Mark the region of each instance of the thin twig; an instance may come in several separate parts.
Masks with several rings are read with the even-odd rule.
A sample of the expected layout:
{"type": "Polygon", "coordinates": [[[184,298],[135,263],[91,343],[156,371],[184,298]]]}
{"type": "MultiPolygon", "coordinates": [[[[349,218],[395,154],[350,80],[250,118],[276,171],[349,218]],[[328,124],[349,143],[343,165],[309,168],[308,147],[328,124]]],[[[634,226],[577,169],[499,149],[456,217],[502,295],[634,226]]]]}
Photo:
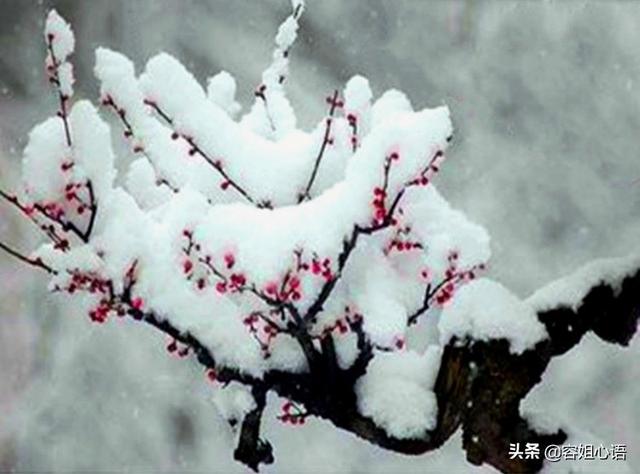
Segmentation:
{"type": "Polygon", "coordinates": [[[71,147],[72,143],[67,114],[66,105],[68,98],[65,94],[62,93],[59,72],[60,63],[55,56],[53,48],[53,40],[51,37],[47,42],[47,46],[52,62],[52,74],[49,81],[56,86],[59,101],[60,109],[58,114],[63,121],[65,133],[66,142],[69,147],[71,147]]]}
{"type": "MultiPolygon", "coordinates": [[[[252,204],[261,207],[268,207],[266,206],[260,206],[249,193],[232,178],[230,176],[223,168],[221,162],[214,160],[203,150],[198,146],[192,138],[182,136],[189,144],[194,153],[198,154],[220,174],[228,185],[234,189],[246,200],[252,204]]],[[[145,104],[153,108],[167,123],[172,126],[173,130],[176,134],[180,135],[173,125],[173,119],[169,116],[153,101],[145,100],[145,104]]]]}
{"type": "Polygon", "coordinates": [[[311,174],[303,192],[299,195],[298,204],[310,198],[310,192],[315,180],[323,157],[326,149],[331,140],[330,136],[333,120],[337,106],[339,105],[338,96],[338,90],[336,89],[330,99],[330,108],[328,116],[325,121],[325,128],[323,140],[315,160],[311,174]]]}
{"type": "Polygon", "coordinates": [[[0,241],[0,249],[4,250],[7,253],[26,264],[44,270],[48,273],[54,275],[58,273],[58,272],[49,266],[44,263],[40,258],[32,258],[28,257],[16,250],[12,248],[0,241]]]}

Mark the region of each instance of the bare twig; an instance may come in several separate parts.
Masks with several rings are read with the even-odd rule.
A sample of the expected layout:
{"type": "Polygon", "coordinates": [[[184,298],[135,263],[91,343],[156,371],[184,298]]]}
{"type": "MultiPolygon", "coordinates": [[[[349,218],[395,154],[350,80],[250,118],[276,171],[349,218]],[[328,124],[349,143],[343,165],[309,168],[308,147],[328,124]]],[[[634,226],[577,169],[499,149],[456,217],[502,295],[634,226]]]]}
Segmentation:
{"type": "Polygon", "coordinates": [[[180,136],[187,141],[191,148],[191,153],[200,155],[207,163],[213,167],[224,180],[225,187],[230,187],[234,189],[248,202],[259,207],[264,207],[268,208],[268,206],[263,203],[258,202],[235,180],[224,170],[221,161],[212,159],[204,150],[198,146],[193,138],[181,135],[174,127],[172,118],[161,109],[156,102],[145,100],[145,104],[153,108],[160,117],[172,126],[176,139],[180,136]]]}
{"type": "Polygon", "coordinates": [[[69,147],[71,147],[72,143],[70,131],[68,122],[67,105],[69,98],[62,92],[59,71],[60,64],[54,53],[53,46],[53,37],[50,36],[47,40],[47,48],[52,61],[51,68],[50,82],[56,86],[59,103],[60,108],[57,115],[62,119],[64,126],[66,142],[69,147]]]}
{"type": "Polygon", "coordinates": [[[49,266],[44,263],[40,258],[32,258],[28,257],[23,254],[0,241],[0,248],[10,255],[14,257],[20,261],[28,265],[44,270],[48,273],[54,275],[58,273],[49,266]]]}
{"type": "Polygon", "coordinates": [[[331,141],[331,129],[336,109],[341,105],[341,101],[338,100],[338,90],[336,89],[333,94],[333,96],[327,99],[330,105],[329,113],[325,121],[325,128],[322,142],[314,163],[311,174],[303,192],[300,195],[298,199],[298,203],[302,202],[310,198],[310,193],[315,180],[323,157],[326,149],[331,141]]]}

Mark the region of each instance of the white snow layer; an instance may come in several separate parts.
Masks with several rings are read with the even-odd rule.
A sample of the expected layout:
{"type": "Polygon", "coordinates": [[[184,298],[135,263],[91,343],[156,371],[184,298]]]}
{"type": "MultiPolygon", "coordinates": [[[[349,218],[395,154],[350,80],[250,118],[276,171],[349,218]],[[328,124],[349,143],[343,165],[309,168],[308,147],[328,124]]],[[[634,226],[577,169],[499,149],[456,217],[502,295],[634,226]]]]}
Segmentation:
{"type": "Polygon", "coordinates": [[[629,256],[631,257],[601,259],[590,262],[578,270],[563,278],[552,282],[533,293],[526,301],[537,311],[543,311],[561,306],[577,309],[583,299],[590,289],[601,283],[612,285],[615,290],[621,284],[625,277],[630,276],[636,272],[640,266],[640,256],[629,256]]]}
{"type": "Polygon", "coordinates": [[[450,305],[444,308],[438,327],[440,332],[441,344],[446,344],[454,337],[461,339],[468,337],[475,340],[505,339],[509,341],[511,353],[520,354],[542,340],[547,336],[546,329],[538,319],[534,310],[499,283],[488,279],[479,279],[460,289],[456,297],[450,305]]]}
{"type": "MultiPolygon", "coordinates": [[[[331,117],[323,117],[311,131],[299,130],[284,89],[290,49],[297,34],[297,16],[292,14],[278,31],[272,65],[263,73],[263,90],[249,113],[237,120],[236,82],[226,71],[211,77],[205,90],[179,61],[164,52],[150,59],[140,77],[128,57],[104,48],[97,49],[95,70],[105,113],[113,114],[135,157],[117,177],[109,127],[88,101],[75,102],[68,117],[72,145],[67,145],[63,120],[53,117],[32,130],[23,163],[25,192],[31,203],[59,205],[80,229],[87,229],[87,211],[80,215],[69,211],[69,185],[93,185],[98,211],[90,241],[82,245],[74,241],[68,251],[45,244],[36,255],[58,272],[51,284],[63,288],[70,278],[69,271],[82,271],[112,282],[116,293],[133,280],[132,295],[140,309],[150,310],[182,331],[189,331],[210,349],[218,364],[260,377],[269,369],[297,372],[309,370],[299,345],[289,334],[277,334],[270,342],[267,356],[248,327],[246,317],[266,305],[251,292],[216,291],[217,277],[203,265],[204,255],[230,279],[232,271],[258,290],[266,291],[295,268],[297,250],[305,262],[322,261],[332,278],[340,278],[311,331],[315,336],[343,321],[345,307],[362,316],[364,332],[375,345],[395,352],[380,352],[358,384],[359,408],[399,438],[420,436],[435,425],[436,403],[432,389],[441,351],[432,346],[421,356],[406,346],[407,318],[421,303],[427,282],[420,274],[428,273],[434,283],[446,278],[452,252],[461,271],[485,263],[490,255],[488,234],[447,203],[430,182],[436,171],[429,169],[429,185],[409,187],[437,157],[440,168],[453,129],[447,107],[415,110],[403,92],[389,90],[375,101],[367,79],[358,75],[349,80],[331,117]],[[357,227],[364,228],[376,221],[376,201],[382,198],[387,209],[399,192],[405,192],[394,216],[398,223],[372,235],[363,235],[341,274],[337,262],[344,243],[357,227]],[[399,235],[420,245],[402,252],[389,251],[389,243],[399,235]],[[200,254],[186,254],[188,235],[200,254]],[[185,274],[194,272],[200,280],[199,287],[185,274]],[[311,184],[309,175],[318,162],[318,174],[311,184]]],[[[512,296],[489,285],[495,300],[476,315],[453,311],[456,303],[442,316],[444,332],[458,326],[482,337],[497,334],[511,339],[516,352],[540,335],[512,296]]],[[[300,275],[296,306],[302,315],[316,299],[326,279],[310,271],[300,275]]],[[[61,62],[73,51],[73,35],[62,20],[53,13],[48,22],[61,62]]],[[[357,337],[346,329],[334,337],[340,366],[349,367],[357,357],[357,337]]],[[[227,389],[232,402],[220,395],[219,404],[229,413],[250,408],[234,390],[227,389]]],[[[460,293],[462,309],[469,307],[469,298],[460,293]]]]}
{"type": "Polygon", "coordinates": [[[251,389],[245,385],[235,382],[230,382],[229,384],[212,391],[212,399],[219,412],[226,420],[239,422],[245,415],[256,407],[254,399],[251,393],[251,389]]]}
{"type": "Polygon", "coordinates": [[[391,436],[401,439],[420,438],[437,425],[437,401],[433,391],[441,356],[441,347],[429,346],[423,355],[413,351],[378,353],[370,364],[365,375],[358,380],[355,387],[358,398],[358,408],[362,414],[373,419],[376,424],[383,427],[391,436]]]}
{"type": "Polygon", "coordinates": [[[56,10],[51,10],[48,15],[46,20],[44,33],[46,41],[51,43],[54,54],[57,60],[61,62],[65,61],[67,57],[73,53],[75,45],[75,40],[74,35],[69,24],[58,14],[56,10]]]}

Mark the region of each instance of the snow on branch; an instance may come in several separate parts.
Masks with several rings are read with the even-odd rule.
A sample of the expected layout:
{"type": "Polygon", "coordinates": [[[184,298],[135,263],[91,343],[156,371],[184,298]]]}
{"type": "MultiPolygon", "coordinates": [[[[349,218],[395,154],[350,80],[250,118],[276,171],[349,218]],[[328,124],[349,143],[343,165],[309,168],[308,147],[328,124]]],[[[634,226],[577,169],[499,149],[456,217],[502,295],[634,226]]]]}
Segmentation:
{"type": "Polygon", "coordinates": [[[289,54],[296,39],[299,26],[299,21],[304,9],[304,2],[300,0],[292,0],[292,12],[280,26],[275,39],[275,47],[271,65],[262,73],[262,82],[256,89],[254,94],[256,99],[250,112],[242,118],[242,123],[255,132],[265,137],[279,139],[296,128],[296,118],[295,113],[286,95],[285,84],[289,71],[289,54]]]}
{"type": "Polygon", "coordinates": [[[375,100],[366,79],[357,75],[327,97],[328,113],[311,131],[297,129],[294,111],[285,94],[290,52],[297,35],[303,3],[294,0],[291,14],[279,28],[272,62],[263,75],[252,110],[238,120],[234,78],[223,71],[209,80],[206,91],[177,59],[165,53],[152,57],[140,73],[125,55],[99,47],[95,68],[104,113],[112,114],[134,160],[117,165],[110,128],[89,101],[73,101],[70,57],[75,40],[69,25],[54,10],[48,16],[45,31],[47,75],[59,99],[59,110],[32,130],[23,157],[23,179],[14,192],[0,190],[2,200],[35,225],[46,240],[29,255],[1,241],[1,251],[50,275],[50,289],[88,307],[91,322],[104,325],[114,318],[133,318],[164,334],[167,353],[185,358],[192,356],[202,365],[219,411],[239,432],[235,458],[254,469],[274,461],[274,448],[261,436],[260,427],[269,391],[285,399],[280,421],[297,426],[317,416],[378,446],[410,455],[437,449],[461,426],[468,459],[475,464],[486,462],[503,471],[534,471],[542,467],[533,460],[509,460],[504,442],[562,443],[565,433],[539,434],[518,413],[519,403],[539,379],[551,358],[573,347],[589,329],[605,340],[625,344],[636,332],[640,278],[638,259],[598,263],[522,301],[498,283],[482,278],[490,253],[488,232],[449,205],[433,184],[445,164],[453,130],[447,107],[415,109],[403,93],[391,89],[375,100]]]}

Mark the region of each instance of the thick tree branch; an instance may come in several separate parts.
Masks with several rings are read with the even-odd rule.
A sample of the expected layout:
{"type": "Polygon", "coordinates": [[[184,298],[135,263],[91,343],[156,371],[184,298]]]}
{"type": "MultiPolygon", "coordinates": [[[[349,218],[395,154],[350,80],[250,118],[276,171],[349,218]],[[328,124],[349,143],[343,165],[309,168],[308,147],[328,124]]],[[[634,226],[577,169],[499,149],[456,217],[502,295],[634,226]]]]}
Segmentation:
{"type": "Polygon", "coordinates": [[[438,404],[437,426],[420,439],[398,439],[391,436],[371,419],[358,413],[354,386],[375,354],[357,319],[351,325],[357,331],[360,354],[353,366],[345,370],[338,366],[331,336],[321,341],[322,355],[311,364],[307,373],[295,374],[272,370],[258,378],[244,373],[237,369],[218,366],[211,351],[193,335],[179,330],[152,311],[142,311],[131,298],[133,280],[122,295],[111,297],[128,306],[127,314],[152,326],[192,349],[200,363],[207,369],[215,371],[217,379],[224,383],[234,381],[250,386],[256,398],[257,408],[248,414],[242,424],[240,441],[235,456],[253,469],[273,460],[271,446],[258,436],[263,405],[260,398],[270,390],[305,407],[306,414],[326,419],[336,426],[383,448],[405,454],[418,455],[438,448],[460,427],[463,432],[463,446],[471,463],[478,464],[487,463],[504,472],[537,472],[543,467],[540,459],[509,459],[509,443],[538,443],[542,452],[548,444],[562,444],[567,439],[564,431],[548,434],[537,433],[519,414],[520,403],[540,380],[551,359],[566,352],[579,343],[583,335],[590,331],[609,342],[627,345],[636,332],[640,313],[640,269],[617,285],[603,282],[590,289],[576,308],[561,306],[538,313],[538,318],[546,327],[549,337],[521,354],[511,354],[508,341],[503,339],[486,341],[452,340],[444,349],[434,389],[438,404]]]}
{"type": "Polygon", "coordinates": [[[252,392],[256,406],[253,410],[246,414],[242,422],[240,430],[238,444],[234,452],[234,458],[248,466],[253,470],[257,472],[260,465],[273,463],[274,459],[271,444],[266,440],[260,438],[260,427],[262,415],[266,401],[266,393],[265,389],[259,386],[254,386],[252,392]]]}
{"type": "Polygon", "coordinates": [[[636,332],[640,313],[640,270],[624,279],[618,292],[610,283],[601,283],[588,292],[577,309],[562,307],[539,313],[538,317],[547,329],[550,337],[520,355],[511,354],[507,340],[477,341],[452,341],[445,347],[435,388],[439,409],[437,427],[421,440],[399,440],[391,438],[371,421],[353,412],[348,416],[338,415],[329,418],[334,424],[384,448],[408,454],[420,454],[437,448],[461,426],[463,430],[463,445],[469,461],[475,464],[487,463],[504,472],[538,472],[542,467],[542,459],[509,459],[509,443],[539,443],[542,452],[548,444],[560,444],[566,440],[566,433],[539,434],[519,414],[520,403],[534,386],[538,383],[552,358],[562,354],[578,344],[583,335],[591,331],[608,342],[627,345],[636,332]]]}
{"type": "MultiPolygon", "coordinates": [[[[418,455],[438,448],[460,428],[467,457],[472,464],[488,464],[504,472],[537,472],[543,467],[540,459],[510,458],[509,444],[539,443],[541,453],[550,444],[561,444],[568,438],[564,432],[538,433],[520,414],[521,402],[541,379],[551,360],[573,348],[589,330],[605,341],[626,346],[637,331],[640,314],[640,268],[619,282],[601,281],[588,290],[577,305],[559,304],[536,314],[545,327],[548,337],[519,354],[512,353],[509,339],[474,340],[471,336],[451,340],[443,349],[434,389],[438,411],[434,429],[411,439],[395,438],[372,418],[360,414],[356,387],[379,351],[365,331],[362,316],[345,308],[347,323],[356,336],[357,353],[351,366],[343,369],[331,327],[319,337],[314,326],[340,280],[362,236],[369,236],[399,224],[402,200],[410,186],[428,186],[444,159],[443,150],[437,149],[410,180],[391,180],[394,164],[401,159],[399,151],[389,151],[384,160],[381,183],[372,189],[371,214],[349,225],[333,269],[328,258],[323,262],[325,280],[303,315],[294,302],[301,298],[296,272],[300,271],[302,250],[296,251],[297,269],[286,274],[278,289],[269,283],[264,290],[248,280],[243,272],[231,272],[235,257],[224,255],[226,270],[213,265],[213,257],[191,254],[201,248],[193,241],[191,231],[183,230],[189,245],[183,250],[189,258],[182,263],[186,278],[204,290],[210,275],[218,279],[217,292],[251,295],[258,303],[247,309],[251,334],[266,347],[275,334],[283,333],[296,339],[309,364],[298,373],[270,370],[246,373],[241,367],[219,364],[209,346],[198,338],[198,332],[183,331],[173,323],[175,315],[164,315],[152,309],[154,294],[147,303],[134,293],[138,260],[133,261],[122,279],[110,279],[94,268],[53,268],[39,258],[33,258],[0,241],[0,249],[22,262],[56,276],[53,291],[89,292],[95,305],[88,313],[93,322],[103,323],[113,314],[143,322],[173,339],[167,348],[172,353],[180,342],[179,356],[193,353],[211,380],[241,383],[250,389],[256,405],[242,418],[234,457],[254,470],[273,461],[272,446],[260,436],[260,426],[269,391],[296,405],[296,416],[316,416],[377,446],[404,454],[418,455]],[[266,345],[253,325],[257,319],[264,323],[266,345]],[[192,272],[195,264],[206,267],[207,275],[192,272]]],[[[26,206],[16,196],[0,191],[0,199],[8,201],[39,227],[61,253],[70,251],[70,233],[85,243],[90,243],[98,207],[91,180],[79,182],[67,181],[63,203],[40,201],[26,206]],[[79,224],[71,220],[88,210],[92,213],[79,224]],[[75,192],[82,187],[88,193],[81,196],[75,192]]],[[[52,11],[47,39],[49,81],[56,87],[60,104],[57,114],[63,122],[66,145],[73,152],[68,110],[72,81],[70,64],[64,62],[73,49],[73,34],[63,20],[52,11]],[[61,58],[54,57],[54,42],[57,32],[61,33],[61,58]]],[[[202,141],[179,131],[180,120],[167,114],[154,100],[144,102],[171,126],[173,140],[183,139],[189,146],[189,155],[199,155],[222,177],[221,189],[233,188],[246,202],[262,208],[272,207],[270,201],[261,201],[231,175],[221,161],[204,150],[202,141]]],[[[303,2],[294,2],[294,12],[279,31],[273,66],[265,75],[256,95],[263,100],[268,120],[277,132],[265,93],[286,80],[288,54],[296,33],[303,2]]],[[[335,90],[332,96],[322,141],[297,203],[310,199],[327,147],[333,144],[332,131],[336,111],[344,105],[335,90]]],[[[451,265],[442,282],[427,285],[419,307],[408,317],[409,326],[428,310],[433,296],[439,302],[439,292],[453,286],[461,278],[474,278],[475,267],[462,276],[451,265]]],[[[122,120],[127,138],[135,133],[123,110],[107,97],[105,104],[112,107],[122,120]]],[[[357,117],[346,117],[352,132],[352,150],[357,149],[357,117]]],[[[73,160],[62,162],[61,171],[68,172],[74,165],[73,160]]],[[[343,319],[339,319],[334,326],[346,331],[343,319]]]]}

